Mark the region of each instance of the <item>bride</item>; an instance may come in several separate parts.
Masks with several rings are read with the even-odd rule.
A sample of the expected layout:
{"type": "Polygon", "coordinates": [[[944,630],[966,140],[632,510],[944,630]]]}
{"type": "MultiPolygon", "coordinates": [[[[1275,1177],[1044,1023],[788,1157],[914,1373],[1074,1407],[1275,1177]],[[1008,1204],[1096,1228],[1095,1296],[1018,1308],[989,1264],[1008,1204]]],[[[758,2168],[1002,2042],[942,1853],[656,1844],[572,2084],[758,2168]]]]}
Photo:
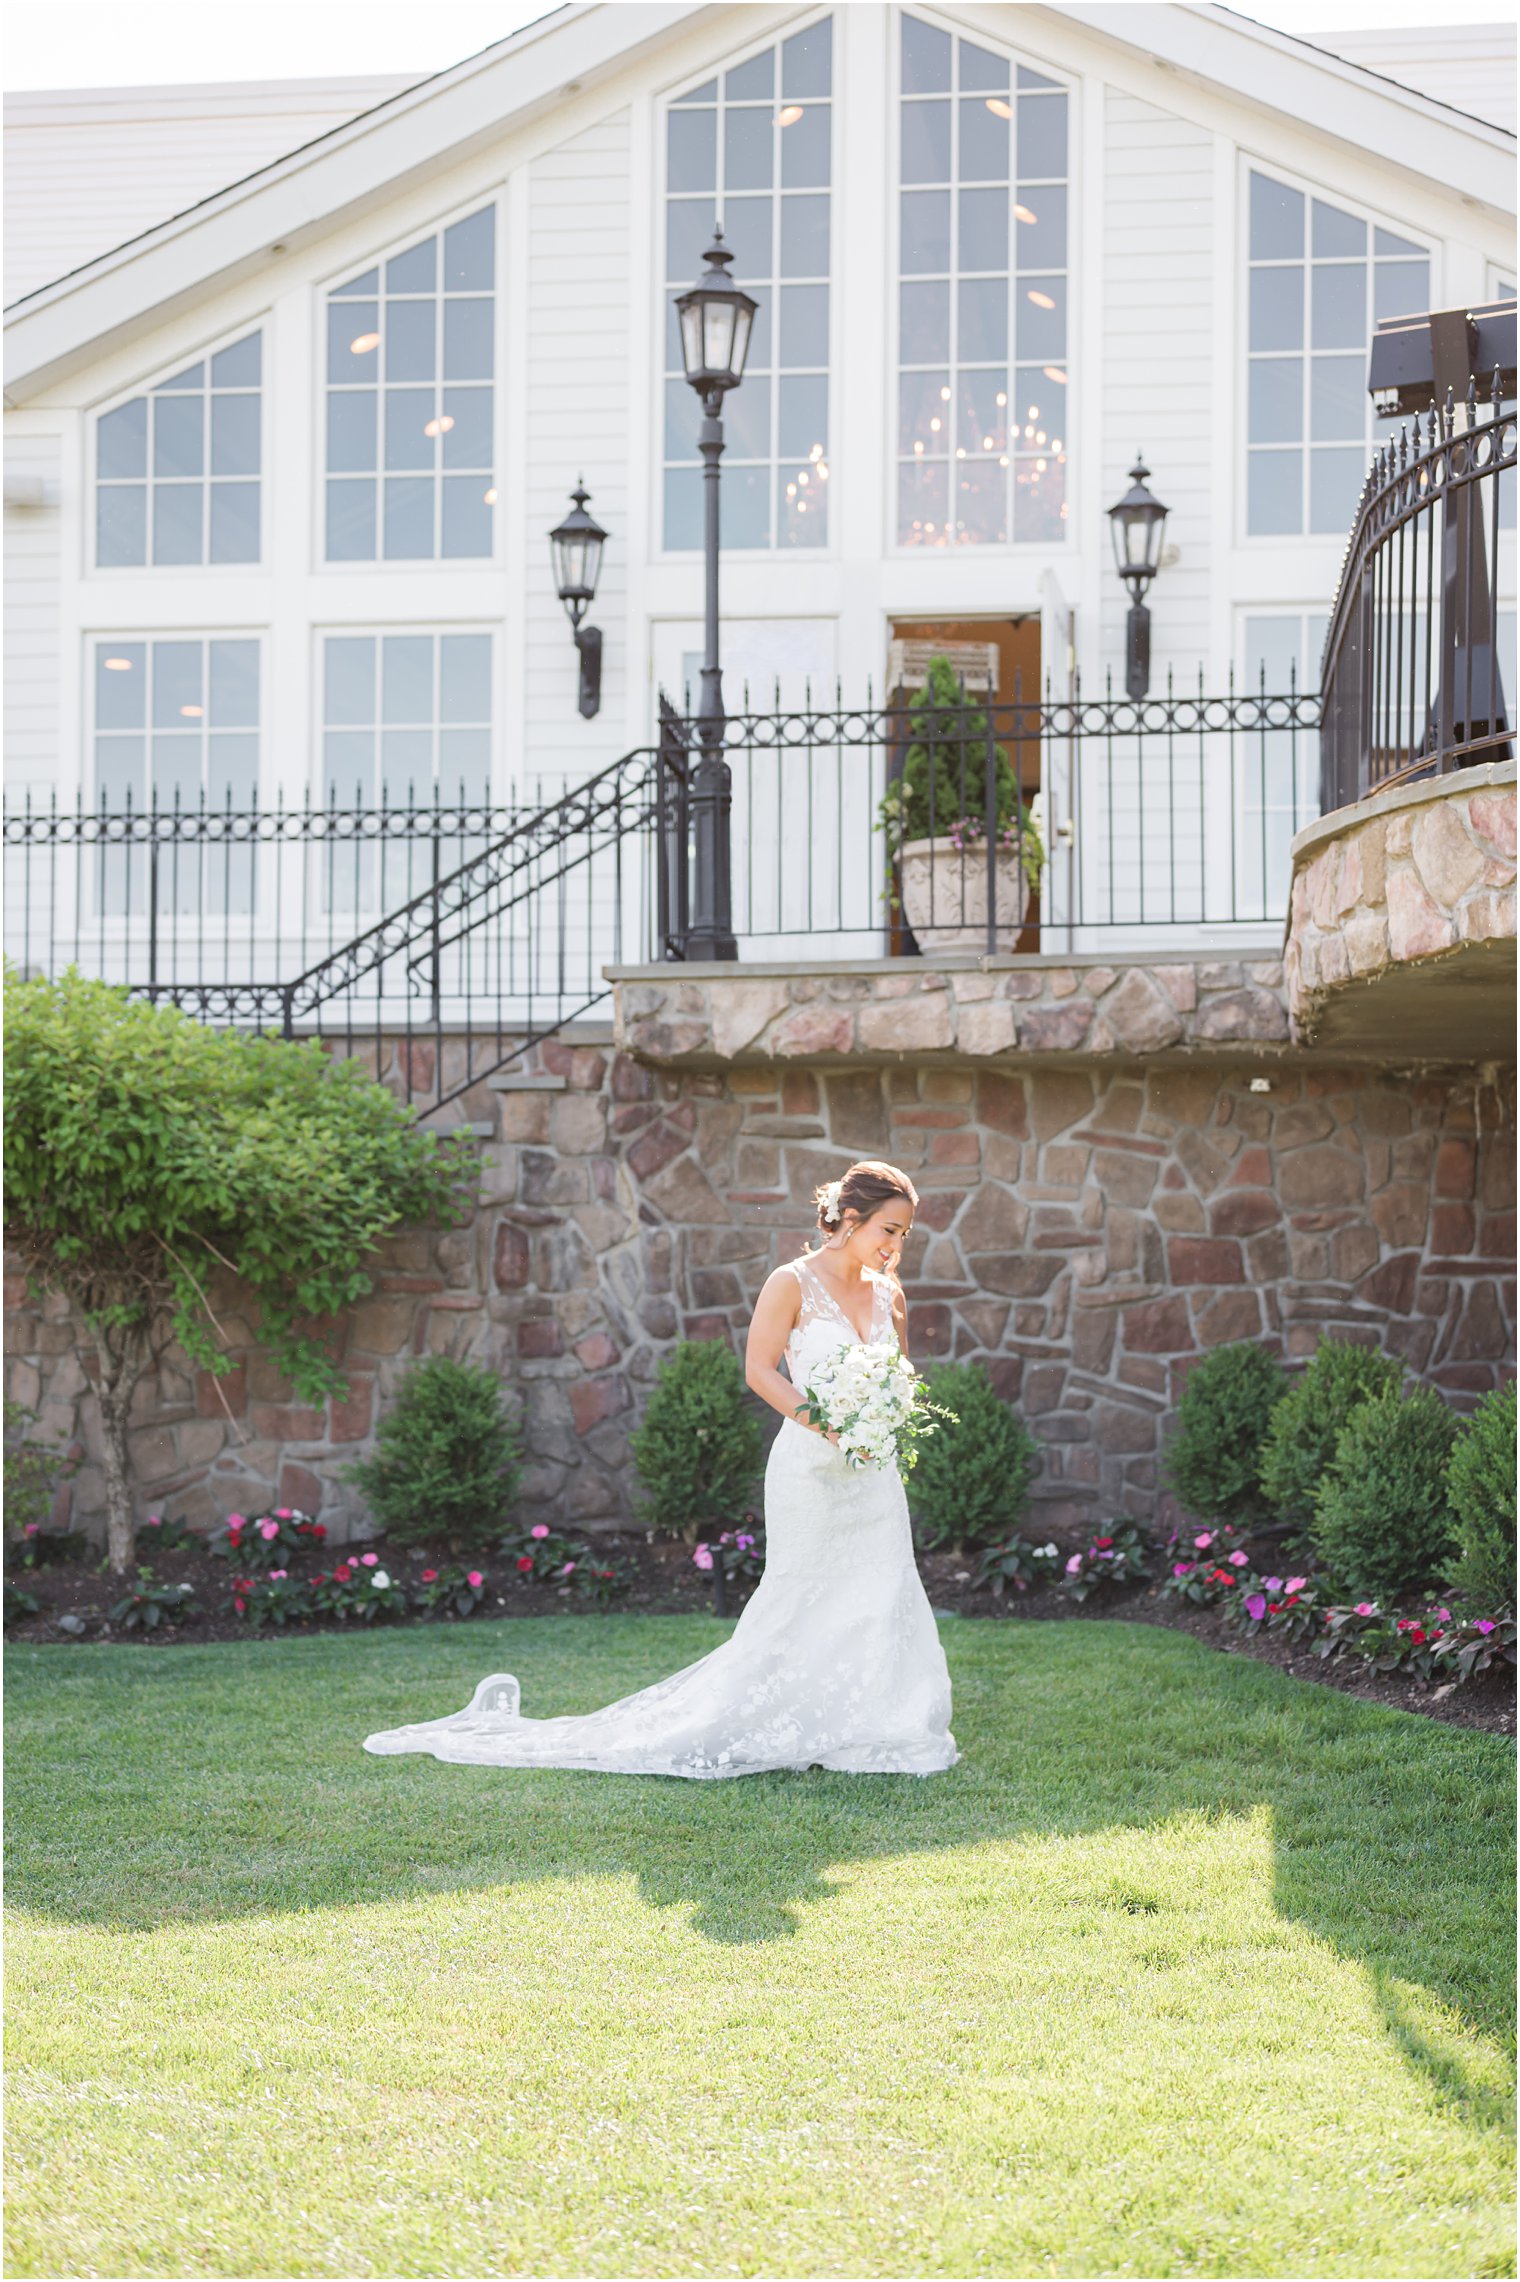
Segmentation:
{"type": "Polygon", "coordinates": [[[749,1386],[782,1417],[765,1473],[766,1563],[763,1578],[728,1638],[708,1656],[589,1715],[520,1717],[518,1682],[509,1674],[490,1675],[459,1714],[369,1735],[364,1748],[375,1754],[425,1752],[445,1761],[503,1767],[536,1766],[707,1779],[813,1766],[853,1773],[930,1774],[953,1766],[959,1755],[948,1727],[952,1694],[943,1649],[914,1561],[904,1486],[896,1468],[850,1468],[826,1433],[797,1415],[798,1397],[816,1368],[847,1342],[906,1341],[906,1303],[894,1272],[918,1199],[908,1176],[886,1164],[865,1160],[816,1193],[822,1245],[772,1272],[762,1289],[748,1336],[746,1368],[749,1386]]]}

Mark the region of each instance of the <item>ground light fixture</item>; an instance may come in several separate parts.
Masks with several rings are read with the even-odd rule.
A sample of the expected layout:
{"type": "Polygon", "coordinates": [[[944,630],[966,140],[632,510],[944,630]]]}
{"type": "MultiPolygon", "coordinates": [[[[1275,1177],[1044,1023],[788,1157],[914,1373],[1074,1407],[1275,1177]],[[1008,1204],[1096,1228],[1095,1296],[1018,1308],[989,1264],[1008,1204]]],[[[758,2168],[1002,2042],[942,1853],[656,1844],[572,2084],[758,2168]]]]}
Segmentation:
{"type": "Polygon", "coordinates": [[[585,719],[593,718],[599,710],[602,648],[602,631],[583,622],[594,598],[607,534],[586,511],[589,495],[581,478],[571,495],[574,507],[549,535],[557,591],[569,617],[580,660],[579,711],[585,719]]]}

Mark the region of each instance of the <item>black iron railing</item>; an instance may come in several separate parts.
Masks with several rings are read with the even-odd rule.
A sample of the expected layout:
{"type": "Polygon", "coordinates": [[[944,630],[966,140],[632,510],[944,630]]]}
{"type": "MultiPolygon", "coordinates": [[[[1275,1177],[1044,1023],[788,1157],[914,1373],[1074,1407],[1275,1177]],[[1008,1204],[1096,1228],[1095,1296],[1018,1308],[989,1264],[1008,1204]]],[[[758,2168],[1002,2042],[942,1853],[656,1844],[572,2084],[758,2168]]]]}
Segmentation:
{"type": "Polygon", "coordinates": [[[1322,803],[1328,811],[1382,788],[1476,763],[1512,758],[1514,685],[1512,601],[1507,614],[1501,602],[1501,566],[1514,541],[1515,409],[1504,404],[1497,372],[1489,401],[1480,405],[1475,381],[1460,408],[1449,390],[1444,408],[1414,422],[1380,453],[1369,473],[1350,538],[1329,626],[1323,662],[1322,803]]]}

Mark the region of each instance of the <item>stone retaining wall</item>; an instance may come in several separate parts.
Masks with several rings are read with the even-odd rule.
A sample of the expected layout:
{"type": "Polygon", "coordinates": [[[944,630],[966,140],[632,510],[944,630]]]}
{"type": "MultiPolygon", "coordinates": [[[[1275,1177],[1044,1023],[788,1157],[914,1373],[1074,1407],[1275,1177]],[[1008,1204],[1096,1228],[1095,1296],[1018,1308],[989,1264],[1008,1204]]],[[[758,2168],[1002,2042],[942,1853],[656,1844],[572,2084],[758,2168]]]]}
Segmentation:
{"type": "MultiPolygon", "coordinates": [[[[1054,1527],[1153,1508],[1164,1427],[1191,1361],[1220,1342],[1259,1335],[1290,1358],[1308,1355],[1324,1329],[1384,1344],[1460,1403],[1472,1401],[1513,1364],[1514,1092],[1465,1070],[1406,1075],[1318,1059],[1273,1036],[1221,1045],[1195,1031],[1221,1005],[1282,1012],[1280,985],[1218,964],[1148,973],[1078,966],[1042,973],[1040,998],[966,995],[982,970],[911,974],[901,995],[835,992],[844,975],[697,974],[675,983],[620,985],[622,1049],[608,1032],[575,1032],[536,1050],[525,1073],[468,1097],[462,1113],[490,1119],[478,1208],[466,1228],[406,1231],[383,1247],[375,1291],[330,1329],[349,1379],[347,1399],[308,1408],[278,1378],[234,1292],[214,1294],[238,1367],[218,1383],[171,1352],[155,1385],[141,1389],[132,1441],[143,1506],[204,1521],[273,1501],[321,1512],[339,1539],[368,1525],[339,1468],[361,1452],[410,1358],[444,1351],[497,1368],[525,1420],[530,1511],[576,1525],[617,1524],[632,1512],[628,1441],[660,1359],[678,1337],[740,1339],[763,1276],[809,1235],[811,1189],[857,1155],[884,1155],[910,1170],[923,1199],[906,1266],[915,1353],[982,1359],[1043,1444],[1036,1524],[1054,1527]],[[1087,1046],[982,1053],[961,1024],[981,1008],[1027,1014],[1076,1006],[1087,1046]],[[1132,1022],[1144,988],[1196,1027],[1152,1058],[1092,1042],[1094,1028],[1132,1022]],[[924,1007],[954,1042],[910,1049],[924,1007]],[[732,1059],[736,997],[750,1017],[774,999],[732,1059]],[[870,1016],[886,1007],[899,1025],[870,1045],[870,1016]],[[797,1018],[831,1027],[802,1050],[797,1018]]],[[[12,1283],[6,1298],[10,1389],[85,1451],[74,1511],[93,1526],[104,1511],[92,1368],[54,1302],[38,1305],[12,1283]]]]}

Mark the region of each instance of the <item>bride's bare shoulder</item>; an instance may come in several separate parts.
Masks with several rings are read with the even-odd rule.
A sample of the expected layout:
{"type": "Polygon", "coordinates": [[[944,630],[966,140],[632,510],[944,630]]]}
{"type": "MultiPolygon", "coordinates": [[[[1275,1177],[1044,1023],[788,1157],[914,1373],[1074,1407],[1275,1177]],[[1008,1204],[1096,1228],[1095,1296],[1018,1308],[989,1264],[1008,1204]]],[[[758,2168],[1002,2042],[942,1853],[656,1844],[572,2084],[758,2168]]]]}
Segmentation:
{"type": "Polygon", "coordinates": [[[801,1262],[784,1262],[768,1275],[759,1295],[759,1303],[771,1303],[784,1302],[794,1313],[800,1301],[801,1291],[801,1262]]]}

